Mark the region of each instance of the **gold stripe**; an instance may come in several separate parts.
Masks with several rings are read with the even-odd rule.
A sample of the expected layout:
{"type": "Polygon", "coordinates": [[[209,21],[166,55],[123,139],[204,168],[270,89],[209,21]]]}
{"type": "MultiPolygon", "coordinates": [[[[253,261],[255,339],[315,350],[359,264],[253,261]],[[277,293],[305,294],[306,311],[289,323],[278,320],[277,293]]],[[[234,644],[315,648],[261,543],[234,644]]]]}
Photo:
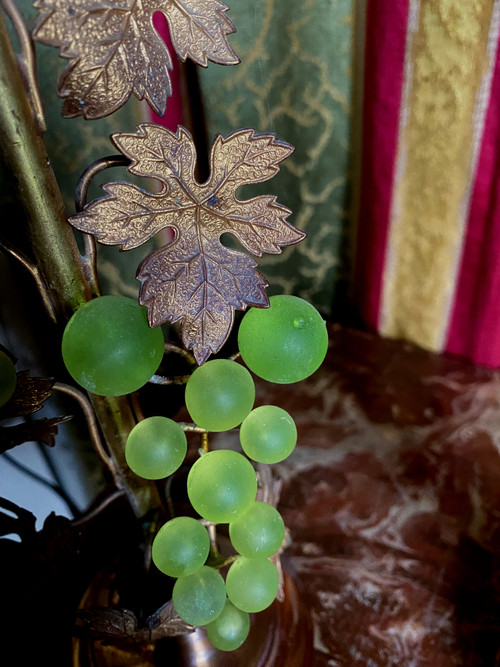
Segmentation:
{"type": "Polygon", "coordinates": [[[390,231],[388,259],[384,280],[381,331],[383,335],[410,340],[428,349],[441,350],[451,301],[453,295],[467,209],[468,196],[477,154],[477,131],[474,126],[483,81],[493,63],[488,56],[488,43],[494,0],[418,0],[410,0],[410,6],[420,8],[407,50],[406,85],[407,95],[403,105],[390,231]]]}

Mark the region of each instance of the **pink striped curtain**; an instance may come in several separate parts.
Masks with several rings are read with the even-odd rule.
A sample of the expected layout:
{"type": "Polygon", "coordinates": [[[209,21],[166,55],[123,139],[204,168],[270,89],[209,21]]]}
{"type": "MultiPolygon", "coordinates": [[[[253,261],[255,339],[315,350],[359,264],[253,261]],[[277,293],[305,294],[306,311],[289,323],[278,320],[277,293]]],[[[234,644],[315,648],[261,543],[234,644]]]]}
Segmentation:
{"type": "Polygon", "coordinates": [[[354,301],[366,324],[387,337],[406,339],[431,350],[452,352],[492,367],[500,367],[500,49],[500,0],[458,2],[454,0],[368,0],[365,18],[362,161],[354,301]]]}

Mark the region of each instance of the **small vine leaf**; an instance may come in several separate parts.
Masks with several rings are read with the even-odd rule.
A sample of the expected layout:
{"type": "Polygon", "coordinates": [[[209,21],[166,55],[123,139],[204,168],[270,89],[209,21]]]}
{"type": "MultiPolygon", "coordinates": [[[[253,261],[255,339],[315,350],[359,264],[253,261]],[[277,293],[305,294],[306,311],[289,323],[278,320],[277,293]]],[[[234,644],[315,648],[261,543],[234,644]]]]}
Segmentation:
{"type": "Polygon", "coordinates": [[[36,0],[34,5],[40,12],[32,36],[39,42],[60,48],[62,57],[69,60],[69,64],[62,74],[58,84],[58,95],[64,99],[62,113],[66,117],[83,116],[87,119],[96,119],[109,115],[121,107],[133,93],[140,99],[145,99],[158,115],[163,115],[172,90],[169,72],[172,68],[171,57],[165,44],[153,25],[154,12],[162,12],[168,21],[173,45],[181,60],[188,58],[205,67],[211,61],[221,64],[236,64],[240,61],[227,41],[227,35],[235,31],[234,25],[226,15],[228,6],[218,0],[120,0],[114,3],[107,0],[36,0]]]}
{"type": "Polygon", "coordinates": [[[51,396],[54,380],[50,378],[31,377],[29,370],[18,371],[16,386],[13,394],[9,401],[0,409],[0,419],[23,416],[35,413],[43,407],[43,403],[51,396]]]}
{"type": "Polygon", "coordinates": [[[152,638],[156,640],[162,638],[183,635],[188,633],[194,631],[194,626],[188,624],[180,618],[174,608],[171,600],[159,608],[156,612],[149,617],[146,622],[146,627],[149,631],[152,638]]]}
{"type": "Polygon", "coordinates": [[[162,189],[154,195],[130,184],[111,183],[104,186],[105,196],[87,205],[83,211],[69,220],[72,225],[83,232],[94,234],[100,242],[126,250],[139,246],[167,226],[174,230],[174,239],[146,257],[138,267],[137,277],[141,282],[139,302],[147,306],[150,326],[157,326],[166,321],[181,323],[181,337],[186,348],[192,350],[198,365],[220,349],[229,336],[234,320],[234,309],[244,310],[249,306],[268,307],[267,280],[256,270],[257,262],[243,251],[224,246],[220,237],[228,232],[251,254],[260,257],[263,253],[280,254],[283,247],[300,241],[306,236],[287,221],[290,210],[277,202],[275,196],[263,195],[242,201],[235,196],[241,186],[266,181],[278,172],[280,162],[291,154],[293,147],[269,134],[257,134],[251,129],[238,130],[226,137],[216,136],[210,156],[211,175],[204,184],[195,180],[196,152],[190,133],[181,126],[175,134],[160,126],[146,123],[139,126],[137,133],[117,133],[112,136],[113,143],[132,161],[128,168],[131,173],[161,181],[162,189]]]}
{"type": "Polygon", "coordinates": [[[71,416],[64,417],[44,418],[12,426],[0,426],[0,454],[26,442],[42,442],[48,446],[54,446],[59,425],[71,419],[71,416]]]}
{"type": "Polygon", "coordinates": [[[120,609],[101,607],[92,607],[87,610],[77,610],[77,618],[91,633],[104,637],[126,638],[135,636],[137,630],[137,619],[133,612],[126,609],[120,609]]]}
{"type": "Polygon", "coordinates": [[[147,619],[144,627],[139,626],[136,615],[130,610],[121,608],[91,607],[87,609],[78,610],[76,615],[77,627],[84,627],[89,633],[102,639],[128,639],[141,642],[147,642],[156,641],[163,638],[177,636],[192,632],[194,627],[185,623],[177,614],[174,609],[171,601],[169,601],[147,619]]]}

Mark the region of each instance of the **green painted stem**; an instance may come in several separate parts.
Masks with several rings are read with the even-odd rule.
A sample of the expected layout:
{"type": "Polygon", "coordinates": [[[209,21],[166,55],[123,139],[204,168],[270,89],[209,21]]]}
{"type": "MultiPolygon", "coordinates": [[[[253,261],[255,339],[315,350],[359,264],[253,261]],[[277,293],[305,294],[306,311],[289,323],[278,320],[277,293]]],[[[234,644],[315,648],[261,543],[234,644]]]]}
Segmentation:
{"type": "Polygon", "coordinates": [[[68,316],[89,298],[88,286],[82,270],[77,246],[71,230],[67,223],[61,194],[45,150],[42,136],[38,133],[33,113],[16,58],[12,48],[4,18],[0,13],[0,159],[7,165],[6,176],[10,177],[14,193],[24,214],[24,218],[28,227],[35,263],[44,282],[53,308],[51,316],[60,319],[68,316]]]}

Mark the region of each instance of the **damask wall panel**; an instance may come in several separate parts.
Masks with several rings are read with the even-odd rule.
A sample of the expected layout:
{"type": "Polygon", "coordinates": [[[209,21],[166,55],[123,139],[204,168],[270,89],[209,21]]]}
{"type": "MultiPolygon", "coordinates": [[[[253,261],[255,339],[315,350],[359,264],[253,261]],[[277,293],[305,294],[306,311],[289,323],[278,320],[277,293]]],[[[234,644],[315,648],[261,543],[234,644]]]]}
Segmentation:
{"type": "MultiPolygon", "coordinates": [[[[290,221],[309,236],[299,245],[285,250],[282,255],[260,260],[259,266],[270,282],[269,293],[293,293],[309,300],[326,315],[337,315],[331,304],[342,302],[346,296],[351,272],[350,163],[352,77],[353,0],[305,0],[301,2],[286,0],[263,0],[255,3],[233,2],[229,14],[238,29],[231,42],[242,63],[233,69],[211,66],[199,72],[210,140],[215,133],[225,134],[237,128],[252,127],[261,132],[271,132],[295,146],[295,152],[282,166],[280,174],[273,179],[273,194],[293,211],[290,221]]],[[[268,193],[268,187],[258,191],[268,193]]]]}

